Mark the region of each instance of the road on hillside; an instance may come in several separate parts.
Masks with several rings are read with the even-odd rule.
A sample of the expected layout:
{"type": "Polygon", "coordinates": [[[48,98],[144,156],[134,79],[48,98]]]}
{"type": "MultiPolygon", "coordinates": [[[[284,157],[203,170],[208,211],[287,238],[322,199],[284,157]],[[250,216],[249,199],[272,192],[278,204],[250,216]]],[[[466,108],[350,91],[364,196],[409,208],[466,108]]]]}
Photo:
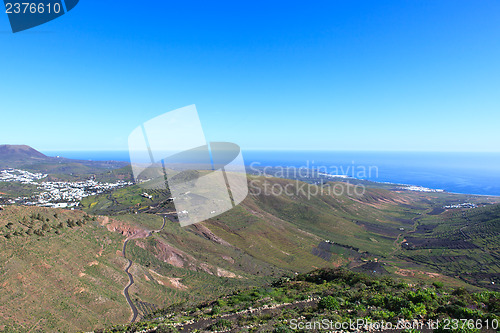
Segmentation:
{"type": "Polygon", "coordinates": [[[130,239],[126,239],[123,246],[123,252],[122,250],[123,255],[128,261],[128,265],[125,270],[125,271],[129,278],[129,284],[124,288],[123,292],[126,299],[133,313],[133,318],[132,316],[131,322],[134,322],[137,318],[138,314],[138,310],[137,309],[131,300],[128,292],[129,288],[133,285],[134,281],[133,277],[129,271],[132,265],[132,261],[131,260],[126,258],[126,246],[129,240],[130,239]]]}
{"type": "MultiPolygon", "coordinates": [[[[125,240],[123,247],[122,253],[124,258],[128,260],[128,264],[125,269],[125,273],[129,276],[129,281],[128,285],[124,288],[123,293],[132,311],[133,315],[130,323],[134,323],[138,316],[138,311],[136,307],[130,298],[129,292],[129,288],[134,284],[134,280],[132,275],[129,271],[133,263],[130,259],[127,259],[126,254],[126,247],[130,239],[134,238],[135,234],[125,240]]],[[[160,229],[150,232],[147,236],[151,236],[153,232],[159,232],[165,228],[166,222],[166,215],[163,215],[163,223],[160,229]]],[[[174,220],[169,218],[172,222],[174,220]]]]}

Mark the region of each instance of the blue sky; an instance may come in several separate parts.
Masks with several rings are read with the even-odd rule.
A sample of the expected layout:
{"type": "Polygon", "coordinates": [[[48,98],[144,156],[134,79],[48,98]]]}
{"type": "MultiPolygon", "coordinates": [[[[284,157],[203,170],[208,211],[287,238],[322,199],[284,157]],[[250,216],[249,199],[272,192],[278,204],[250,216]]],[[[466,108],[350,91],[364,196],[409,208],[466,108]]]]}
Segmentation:
{"type": "Polygon", "coordinates": [[[496,0],[470,1],[451,0],[379,1],[174,1],[154,0],[145,2],[81,0],[75,9],[58,19],[28,31],[12,35],[6,14],[0,15],[0,143],[30,145],[40,150],[126,150],[128,134],[137,126],[163,112],[196,103],[208,141],[232,141],[247,149],[450,151],[500,151],[500,2],[496,0]]]}

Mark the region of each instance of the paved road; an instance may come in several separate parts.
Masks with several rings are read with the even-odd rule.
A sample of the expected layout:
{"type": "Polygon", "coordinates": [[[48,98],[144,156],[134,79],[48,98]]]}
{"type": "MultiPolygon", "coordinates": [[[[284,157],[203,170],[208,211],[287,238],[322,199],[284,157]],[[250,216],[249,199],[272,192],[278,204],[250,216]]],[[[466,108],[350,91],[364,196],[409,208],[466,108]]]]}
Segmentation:
{"type": "MultiPolygon", "coordinates": [[[[131,322],[134,322],[137,318],[138,314],[138,310],[137,309],[131,300],[128,292],[129,288],[133,285],[134,281],[133,277],[130,273],[129,270],[132,265],[132,261],[128,259],[128,265],[125,270],[129,278],[129,284],[124,288],[123,292],[126,299],[133,313],[133,318],[132,316],[131,322]]],[[[126,239],[123,246],[123,250],[122,252],[125,259],[126,257],[126,246],[129,240],[130,239],[126,239]]]]}
{"type": "MultiPolygon", "coordinates": [[[[131,322],[132,323],[137,319],[138,315],[138,311],[136,307],[133,303],[131,299],[128,291],[130,287],[134,284],[134,280],[132,275],[129,271],[133,263],[130,259],[127,259],[126,254],[126,247],[130,239],[128,238],[127,238],[124,243],[122,253],[124,258],[128,260],[128,264],[126,268],[125,267],[125,271],[129,278],[129,282],[127,286],[124,288],[123,293],[132,311],[133,315],[131,322]]],[[[164,229],[166,222],[166,215],[163,215],[163,224],[159,230],[152,231],[155,232],[159,232],[164,229]]],[[[148,235],[149,236],[153,235],[151,231],[148,235]]]]}

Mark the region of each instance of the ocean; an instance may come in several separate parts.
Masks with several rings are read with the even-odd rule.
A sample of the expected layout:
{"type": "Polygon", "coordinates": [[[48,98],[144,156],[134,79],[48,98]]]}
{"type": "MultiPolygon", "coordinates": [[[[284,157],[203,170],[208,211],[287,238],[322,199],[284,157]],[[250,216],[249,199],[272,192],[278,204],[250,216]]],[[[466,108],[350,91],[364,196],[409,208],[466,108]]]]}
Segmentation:
{"type": "MultiPolygon", "coordinates": [[[[334,174],[341,174],[374,181],[422,186],[457,193],[500,196],[500,153],[452,153],[424,152],[372,152],[316,151],[265,151],[249,150],[243,152],[245,163],[249,168],[266,166],[299,168],[303,167],[314,168],[319,171],[334,174]]],[[[45,153],[50,156],[59,156],[73,159],[129,161],[128,151],[63,151],[45,153]]]]}

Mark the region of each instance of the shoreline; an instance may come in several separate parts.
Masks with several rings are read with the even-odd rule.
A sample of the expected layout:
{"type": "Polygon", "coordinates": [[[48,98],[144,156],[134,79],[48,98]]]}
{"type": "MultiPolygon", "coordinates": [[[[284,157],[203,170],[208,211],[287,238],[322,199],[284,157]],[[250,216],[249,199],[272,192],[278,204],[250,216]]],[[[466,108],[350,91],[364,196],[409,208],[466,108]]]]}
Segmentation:
{"type": "MultiPolygon", "coordinates": [[[[421,185],[401,183],[386,181],[378,181],[369,179],[365,179],[353,177],[349,175],[343,175],[331,174],[319,173],[319,178],[332,179],[336,179],[344,181],[352,180],[364,182],[369,182],[377,184],[381,184],[405,187],[415,187],[424,189],[428,189],[430,191],[417,191],[401,188],[401,190],[406,191],[414,192],[431,193],[441,193],[461,195],[466,195],[479,197],[483,197],[498,198],[500,201],[500,194],[485,194],[467,193],[445,190],[447,189],[438,189],[421,185]]],[[[280,168],[298,169],[297,167],[289,166],[280,166],[276,165],[274,166],[259,166],[258,169],[263,170],[267,168],[275,169],[280,168]]],[[[278,178],[290,179],[294,180],[297,179],[303,181],[304,179],[309,177],[288,177],[282,176],[282,177],[270,174],[267,175],[278,178]]],[[[246,165],[247,169],[247,173],[251,175],[255,175],[254,173],[248,172],[249,165],[246,165]]],[[[302,168],[308,172],[316,170],[314,169],[310,169],[302,168]]]]}

